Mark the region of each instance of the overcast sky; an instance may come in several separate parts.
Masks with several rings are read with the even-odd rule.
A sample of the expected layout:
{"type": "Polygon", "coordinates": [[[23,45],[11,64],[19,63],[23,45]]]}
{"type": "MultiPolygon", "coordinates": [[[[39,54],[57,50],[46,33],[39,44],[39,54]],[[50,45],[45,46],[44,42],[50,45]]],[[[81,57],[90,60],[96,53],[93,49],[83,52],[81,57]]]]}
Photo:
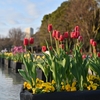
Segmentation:
{"type": "Polygon", "coordinates": [[[61,4],[63,2],[67,0],[0,0],[0,35],[2,36],[6,36],[8,35],[9,29],[16,28],[21,28],[23,32],[26,29],[24,28],[30,27],[34,28],[34,34],[40,26],[41,25],[41,21],[44,15],[47,14],[51,13],[57,9],[61,4]]]}

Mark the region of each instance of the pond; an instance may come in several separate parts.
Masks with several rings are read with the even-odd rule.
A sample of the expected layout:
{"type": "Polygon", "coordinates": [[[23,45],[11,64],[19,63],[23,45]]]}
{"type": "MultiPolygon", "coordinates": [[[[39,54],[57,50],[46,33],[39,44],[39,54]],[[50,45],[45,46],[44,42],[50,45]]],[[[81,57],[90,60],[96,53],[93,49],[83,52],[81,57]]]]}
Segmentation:
{"type": "Polygon", "coordinates": [[[12,72],[10,68],[6,68],[5,66],[1,65],[0,66],[0,100],[20,100],[20,92],[23,81],[22,77],[17,73],[12,72]]]}

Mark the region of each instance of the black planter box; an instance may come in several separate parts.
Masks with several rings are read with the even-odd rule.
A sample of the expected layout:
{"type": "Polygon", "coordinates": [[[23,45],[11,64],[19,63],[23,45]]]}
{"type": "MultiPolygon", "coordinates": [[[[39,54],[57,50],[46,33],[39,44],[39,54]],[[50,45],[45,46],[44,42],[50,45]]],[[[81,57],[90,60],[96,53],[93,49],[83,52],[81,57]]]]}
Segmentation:
{"type": "Polygon", "coordinates": [[[18,73],[18,69],[22,69],[22,63],[21,62],[17,62],[11,61],[11,68],[13,72],[18,73]]]}
{"type": "Polygon", "coordinates": [[[11,62],[11,60],[9,59],[5,59],[5,64],[7,68],[10,68],[11,62]]]}
{"type": "Polygon", "coordinates": [[[100,100],[100,90],[93,90],[87,91],[89,90],[84,91],[80,91],[70,92],[55,92],[49,93],[37,94],[33,94],[26,90],[22,89],[20,93],[20,100],[100,100]]]}
{"type": "Polygon", "coordinates": [[[5,65],[4,64],[4,58],[1,58],[1,64],[5,65]]]}

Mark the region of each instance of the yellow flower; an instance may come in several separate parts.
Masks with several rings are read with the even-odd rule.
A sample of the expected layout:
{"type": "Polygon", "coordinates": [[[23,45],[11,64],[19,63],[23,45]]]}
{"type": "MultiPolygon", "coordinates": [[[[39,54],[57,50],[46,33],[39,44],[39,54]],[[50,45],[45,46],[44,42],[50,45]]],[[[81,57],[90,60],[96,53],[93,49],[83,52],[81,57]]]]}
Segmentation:
{"type": "Polygon", "coordinates": [[[61,85],[64,85],[64,82],[61,82],[61,85]]]}
{"type": "Polygon", "coordinates": [[[24,84],[24,88],[26,88],[27,84],[27,82],[24,82],[23,86],[24,84]]]}
{"type": "Polygon", "coordinates": [[[39,78],[37,78],[36,81],[36,83],[39,83],[39,78]]]}
{"type": "Polygon", "coordinates": [[[43,59],[45,59],[45,56],[42,56],[43,59]]]}
{"type": "Polygon", "coordinates": [[[71,87],[70,88],[70,84],[67,84],[65,87],[66,90],[69,91],[70,91],[71,87]]]}
{"type": "Polygon", "coordinates": [[[38,56],[37,55],[37,59],[40,59],[42,57],[38,56]]]}
{"type": "Polygon", "coordinates": [[[63,85],[61,88],[61,90],[65,90],[65,86],[63,85]]]}
{"type": "Polygon", "coordinates": [[[56,83],[53,79],[52,82],[53,85],[56,83]]]}
{"type": "Polygon", "coordinates": [[[51,91],[55,91],[55,89],[52,85],[51,87],[51,91]]]}
{"type": "Polygon", "coordinates": [[[76,87],[71,87],[71,91],[76,91],[77,90],[76,87]]]}
{"type": "Polygon", "coordinates": [[[91,86],[90,85],[86,87],[88,88],[86,89],[91,90],[91,86]]]}
{"type": "Polygon", "coordinates": [[[76,81],[75,80],[72,84],[72,88],[73,87],[76,85],[76,81]]]}
{"type": "Polygon", "coordinates": [[[27,82],[27,86],[26,86],[28,90],[32,89],[31,85],[28,83],[27,82]]]}
{"type": "Polygon", "coordinates": [[[93,81],[89,81],[89,82],[92,86],[93,82],[93,81]]]}
{"type": "Polygon", "coordinates": [[[93,90],[96,90],[97,88],[97,86],[93,85],[91,86],[93,90]]]}

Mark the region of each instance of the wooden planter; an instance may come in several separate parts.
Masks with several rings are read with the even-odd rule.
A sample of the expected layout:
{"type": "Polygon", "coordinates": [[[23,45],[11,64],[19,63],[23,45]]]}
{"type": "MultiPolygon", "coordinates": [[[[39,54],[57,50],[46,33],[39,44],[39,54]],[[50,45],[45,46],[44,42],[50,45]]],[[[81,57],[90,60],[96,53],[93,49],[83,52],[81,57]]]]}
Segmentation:
{"type": "Polygon", "coordinates": [[[93,90],[87,91],[89,90],[83,91],[69,92],[55,92],[49,93],[37,94],[33,94],[26,90],[22,89],[20,93],[20,100],[100,100],[100,90],[93,90]]]}

